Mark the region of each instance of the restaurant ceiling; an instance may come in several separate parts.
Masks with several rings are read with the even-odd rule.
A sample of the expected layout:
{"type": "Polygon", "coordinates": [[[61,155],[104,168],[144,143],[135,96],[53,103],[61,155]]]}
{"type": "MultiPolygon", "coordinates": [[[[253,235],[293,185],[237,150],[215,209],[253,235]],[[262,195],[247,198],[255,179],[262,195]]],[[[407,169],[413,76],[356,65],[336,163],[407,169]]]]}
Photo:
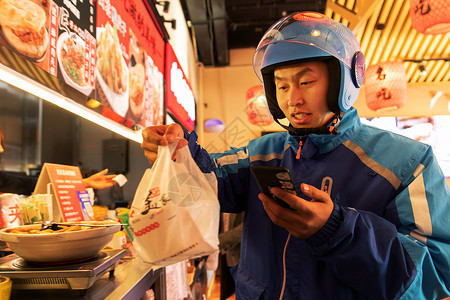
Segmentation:
{"type": "Polygon", "coordinates": [[[404,61],[408,83],[450,83],[450,33],[435,35],[425,35],[412,28],[409,14],[410,0],[330,0],[326,1],[272,0],[181,0],[187,20],[191,22],[195,36],[200,61],[207,66],[223,66],[229,64],[228,53],[229,49],[256,47],[259,40],[267,29],[277,20],[286,14],[296,11],[319,11],[349,27],[355,34],[365,55],[367,67],[378,62],[387,61],[404,61]],[[422,61],[427,71],[427,75],[421,77],[419,67],[422,61]]]}

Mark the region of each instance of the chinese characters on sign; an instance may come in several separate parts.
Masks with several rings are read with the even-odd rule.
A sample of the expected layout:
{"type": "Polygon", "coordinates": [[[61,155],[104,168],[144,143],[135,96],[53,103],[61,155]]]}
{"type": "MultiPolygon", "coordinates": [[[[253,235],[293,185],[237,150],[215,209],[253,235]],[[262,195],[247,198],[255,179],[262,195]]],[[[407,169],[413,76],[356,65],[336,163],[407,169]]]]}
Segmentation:
{"type": "Polygon", "coordinates": [[[416,14],[418,13],[423,16],[429,13],[430,13],[431,9],[430,5],[424,0],[419,0],[419,1],[416,6],[415,4],[414,11],[415,15],[416,14]]]}
{"type": "Polygon", "coordinates": [[[369,66],[366,73],[366,103],[370,109],[376,111],[390,109],[397,109],[401,107],[406,103],[407,97],[406,89],[407,91],[406,75],[403,63],[394,61],[395,62],[382,62],[369,66]]]}
{"type": "MultiPolygon", "coordinates": [[[[391,95],[390,91],[386,88],[385,87],[381,87],[376,93],[376,97],[381,100],[389,100],[391,99],[391,95]]],[[[383,73],[383,68],[381,67],[380,66],[377,70],[377,80],[385,80],[386,78],[386,73],[383,73]]]]}

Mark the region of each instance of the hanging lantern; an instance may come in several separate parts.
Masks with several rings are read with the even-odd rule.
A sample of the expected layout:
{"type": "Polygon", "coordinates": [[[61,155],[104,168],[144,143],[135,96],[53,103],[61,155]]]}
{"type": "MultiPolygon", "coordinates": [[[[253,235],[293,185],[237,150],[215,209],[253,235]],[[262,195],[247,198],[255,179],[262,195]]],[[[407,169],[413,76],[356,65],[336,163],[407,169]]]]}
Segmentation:
{"type": "Polygon", "coordinates": [[[434,35],[443,33],[450,32],[450,1],[446,0],[410,0],[410,16],[413,29],[414,28],[419,32],[425,34],[430,34],[434,35]]]}
{"type": "Polygon", "coordinates": [[[264,92],[264,89],[262,85],[258,85],[250,88],[247,90],[246,97],[247,113],[248,119],[251,124],[263,126],[269,125],[273,122],[273,118],[268,107],[264,92]]]}
{"type": "Polygon", "coordinates": [[[366,96],[366,101],[368,106],[371,110],[378,111],[393,109],[397,109],[406,104],[407,98],[407,86],[405,69],[402,62],[381,62],[370,66],[366,71],[366,80],[365,84],[366,96]]]}

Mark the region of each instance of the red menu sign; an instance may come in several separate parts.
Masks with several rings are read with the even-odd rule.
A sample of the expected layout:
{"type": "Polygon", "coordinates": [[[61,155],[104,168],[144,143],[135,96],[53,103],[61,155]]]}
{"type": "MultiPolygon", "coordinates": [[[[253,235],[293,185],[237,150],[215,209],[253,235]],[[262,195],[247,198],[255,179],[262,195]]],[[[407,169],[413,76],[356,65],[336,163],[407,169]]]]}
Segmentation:
{"type": "Polygon", "coordinates": [[[194,122],[196,118],[196,112],[195,101],[191,86],[181,67],[173,49],[168,42],[166,45],[166,106],[174,115],[177,120],[186,127],[186,129],[190,131],[194,130],[194,122]]]}
{"type": "MultiPolygon", "coordinates": [[[[59,78],[62,84],[72,87],[68,90],[72,100],[92,108],[112,120],[130,128],[144,128],[151,125],[159,125],[164,123],[164,67],[165,41],[157,27],[146,5],[155,5],[141,0],[0,0],[0,44],[30,61],[50,74],[59,78]],[[87,98],[97,100],[102,106],[98,109],[85,103],[87,98]]],[[[18,67],[17,71],[21,72],[22,67],[18,67]]]]}
{"type": "Polygon", "coordinates": [[[98,0],[97,9],[97,27],[96,31],[97,49],[96,78],[96,99],[104,105],[103,115],[127,126],[134,124],[144,127],[163,123],[164,49],[164,41],[159,33],[142,1],[134,0],[98,0]],[[120,121],[120,117],[129,122],[120,121]],[[115,113],[119,118],[115,117],[111,112],[115,113]]]}
{"type": "Polygon", "coordinates": [[[82,176],[79,168],[74,166],[61,165],[55,164],[45,163],[40,175],[35,189],[34,194],[47,193],[49,192],[53,194],[54,198],[53,207],[53,221],[75,222],[80,221],[89,220],[89,214],[83,211],[80,196],[84,198],[86,190],[82,180],[82,176]]]}

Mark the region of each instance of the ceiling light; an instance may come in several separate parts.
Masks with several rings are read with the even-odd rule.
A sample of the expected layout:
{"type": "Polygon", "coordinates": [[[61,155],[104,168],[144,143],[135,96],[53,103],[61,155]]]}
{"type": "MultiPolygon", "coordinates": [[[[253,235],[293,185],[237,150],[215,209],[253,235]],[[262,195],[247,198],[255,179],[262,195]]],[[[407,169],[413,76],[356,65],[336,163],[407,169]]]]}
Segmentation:
{"type": "Polygon", "coordinates": [[[3,81],[24,91],[34,95],[53,104],[69,111],[77,115],[95,123],[122,136],[138,143],[142,143],[142,131],[135,131],[124,126],[70,99],[43,85],[38,83],[19,73],[1,64],[0,65],[0,81],[3,81]]]}

